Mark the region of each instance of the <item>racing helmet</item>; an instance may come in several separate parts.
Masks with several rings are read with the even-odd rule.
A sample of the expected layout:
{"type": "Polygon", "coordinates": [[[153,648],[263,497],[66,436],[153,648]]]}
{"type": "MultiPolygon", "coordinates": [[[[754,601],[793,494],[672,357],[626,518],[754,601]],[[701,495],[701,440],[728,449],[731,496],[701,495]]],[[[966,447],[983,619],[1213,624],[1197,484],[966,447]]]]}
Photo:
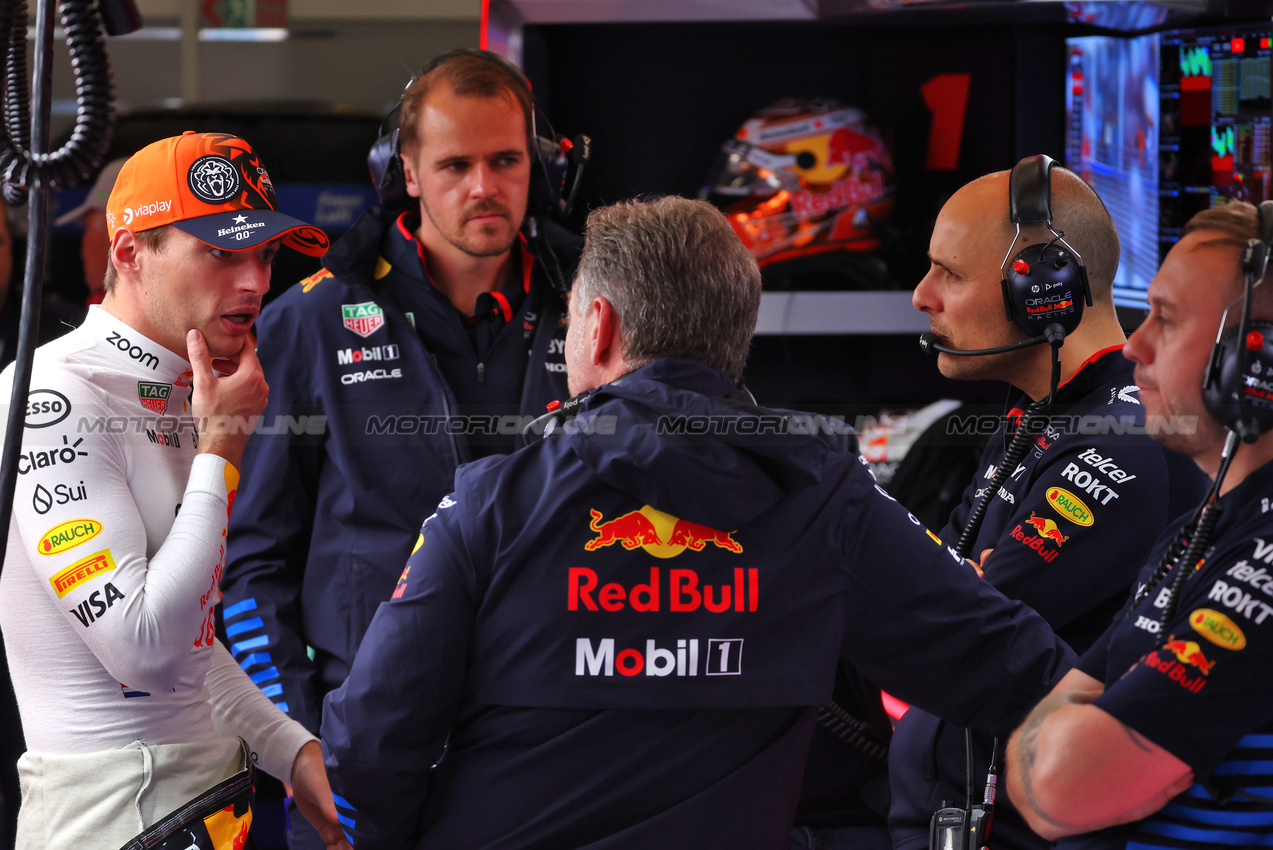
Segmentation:
{"type": "Polygon", "coordinates": [[[730,140],[725,142],[700,196],[720,207],[761,266],[828,251],[872,251],[880,246],[879,224],[891,213],[894,203],[894,173],[891,155],[880,134],[861,110],[827,99],[787,99],[765,108],[744,123],[730,140]]]}

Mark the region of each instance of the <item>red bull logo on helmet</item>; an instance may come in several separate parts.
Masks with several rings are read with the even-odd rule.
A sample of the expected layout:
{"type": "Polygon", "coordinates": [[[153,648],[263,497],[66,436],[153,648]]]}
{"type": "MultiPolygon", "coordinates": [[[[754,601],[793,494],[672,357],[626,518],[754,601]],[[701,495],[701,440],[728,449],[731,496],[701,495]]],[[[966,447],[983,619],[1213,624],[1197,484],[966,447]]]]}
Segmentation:
{"type": "Polygon", "coordinates": [[[676,557],[687,549],[698,552],[710,545],[739,555],[744,549],[733,537],[733,532],[725,532],[673,516],[646,505],[638,510],[632,511],[610,520],[604,520],[602,512],[590,509],[591,519],[589,528],[598,535],[584,545],[585,550],[590,552],[617,544],[630,551],[640,548],[652,556],[663,559],[676,557]]]}

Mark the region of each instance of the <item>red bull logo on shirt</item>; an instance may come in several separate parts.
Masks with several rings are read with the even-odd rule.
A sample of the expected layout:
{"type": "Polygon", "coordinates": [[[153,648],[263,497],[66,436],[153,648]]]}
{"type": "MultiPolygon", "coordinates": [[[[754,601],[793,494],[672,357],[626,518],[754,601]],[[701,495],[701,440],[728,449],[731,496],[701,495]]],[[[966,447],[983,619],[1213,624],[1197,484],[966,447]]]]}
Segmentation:
{"type": "Polygon", "coordinates": [[[1144,664],[1148,667],[1162,673],[1184,689],[1192,693],[1199,693],[1205,686],[1207,681],[1206,677],[1216,662],[1207,661],[1196,641],[1178,640],[1171,636],[1158,650],[1152,651],[1145,656],[1144,664]],[[1190,675],[1195,669],[1200,672],[1190,675]]]}
{"type": "Polygon", "coordinates": [[[1018,524],[1010,533],[1011,537],[1034,551],[1046,562],[1051,563],[1059,553],[1059,547],[1070,538],[1061,534],[1055,522],[1048,518],[1038,517],[1032,512],[1024,524],[1018,524]],[[1032,527],[1034,536],[1024,530],[1025,526],[1032,527]],[[1055,544],[1055,549],[1048,544],[1055,544]]]}
{"type": "Polygon", "coordinates": [[[687,548],[697,552],[702,551],[709,544],[736,554],[742,553],[743,547],[733,538],[733,532],[724,532],[679,518],[645,505],[641,509],[629,512],[611,520],[603,521],[603,514],[595,509],[590,511],[591,519],[589,527],[598,536],[584,544],[585,551],[592,551],[619,543],[628,551],[640,548],[654,557],[665,559],[678,556],[687,548]]]}

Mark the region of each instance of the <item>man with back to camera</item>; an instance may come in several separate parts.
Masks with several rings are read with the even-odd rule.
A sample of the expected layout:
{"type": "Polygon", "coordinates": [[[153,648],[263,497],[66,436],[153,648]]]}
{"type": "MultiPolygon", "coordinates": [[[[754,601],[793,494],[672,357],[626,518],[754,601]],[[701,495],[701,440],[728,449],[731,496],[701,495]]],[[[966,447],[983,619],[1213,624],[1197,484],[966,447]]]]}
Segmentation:
{"type": "MultiPolygon", "coordinates": [[[[422,521],[450,489],[459,463],[516,448],[523,417],[540,415],[548,402],[565,396],[564,294],[555,295],[543,257],[533,256],[519,232],[527,210],[533,163],[533,102],[521,71],[493,53],[457,50],[428,64],[404,93],[399,120],[403,171],[414,209],[400,214],[373,209],[324,256],[325,269],[284,294],[264,311],[259,324],[260,357],[272,391],[265,424],[300,420],[305,426],[257,436],[245,453],[241,509],[232,518],[224,591],[226,624],[237,658],[276,704],[317,733],[323,696],[343,681],[376,607],[390,595],[422,521]]],[[[551,232],[568,275],[578,254],[578,239],[558,229],[551,232]]],[[[316,847],[303,821],[292,816],[291,847],[316,847]]]]}
{"type": "MultiPolygon", "coordinates": [[[[1273,832],[1273,793],[1269,791],[1273,713],[1268,674],[1273,641],[1268,560],[1273,534],[1268,495],[1273,487],[1273,435],[1264,432],[1253,444],[1239,444],[1220,488],[1219,518],[1202,547],[1195,571],[1185,569],[1179,538],[1192,535],[1192,514],[1166,529],[1139,576],[1126,609],[1012,737],[1008,747],[1007,791],[1034,829],[1066,848],[1268,846],[1273,832]]],[[[1255,206],[1234,201],[1193,216],[1149,287],[1150,313],[1126,344],[1150,423],[1158,421],[1157,440],[1190,459],[1213,480],[1219,470],[1227,431],[1202,393],[1218,329],[1227,328],[1227,357],[1233,362],[1243,293],[1242,251],[1262,233],[1255,206]]],[[[1254,290],[1251,317],[1260,321],[1242,338],[1248,349],[1246,370],[1232,373],[1248,396],[1266,395],[1273,298],[1267,279],[1254,290]]],[[[1268,430],[1268,400],[1261,403],[1262,430],[1268,430]]]]}
{"type": "Polygon", "coordinates": [[[513,454],[467,464],[422,530],[391,599],[377,610],[346,683],[327,697],[322,728],[338,807],[359,850],[388,847],[775,848],[789,832],[816,706],[828,700],[839,650],[885,687],[981,728],[993,729],[1018,712],[1019,699],[1068,664],[1069,652],[1033,612],[1002,597],[876,486],[860,458],[814,419],[759,409],[738,385],[760,303],[760,269],[721,213],[704,202],[665,198],[592,211],[572,296],[566,351],[572,400],[545,438],[513,454]]]}
{"type": "MultiPolygon", "coordinates": [[[[294,785],[307,815],[320,824],[330,846],[344,846],[315,738],[266,700],[214,636],[214,614],[226,529],[251,420],[264,408],[268,391],[248,335],[269,285],[270,263],[282,244],[317,255],[328,245],[323,232],[279,213],[267,172],[246,141],[230,135],[189,133],[152,144],[127,161],[104,214],[112,231],[105,299],[73,333],[36,350],[0,595],[0,616],[28,749],[18,763],[23,789],[17,848],[119,847],[179,807],[244,769],[248,758],[294,785]]],[[[8,393],[14,370],[6,369],[0,391],[8,393]]],[[[247,824],[222,824],[237,835],[247,824]]]]}
{"type": "MultiPolygon", "coordinates": [[[[1083,259],[1094,300],[1060,349],[1060,381],[1046,431],[1038,436],[992,498],[968,555],[982,562],[985,578],[1009,597],[1030,604],[1076,652],[1089,647],[1116,612],[1136,569],[1167,522],[1196,503],[1204,491],[1201,477],[1136,429],[1144,420],[1131,365],[1120,353],[1125,340],[1112,303],[1112,283],[1118,266],[1119,238],[1100,198],[1072,171],[1050,168],[1051,228],[1083,259]]],[[[982,177],[960,188],[940,210],[929,246],[930,271],[914,290],[913,305],[926,313],[942,347],[963,350],[994,348],[1027,339],[1027,334],[1007,317],[1000,272],[1024,246],[1056,241],[1042,225],[1022,225],[1020,240],[1013,244],[1016,227],[1010,220],[1009,171],[982,177]]],[[[965,806],[968,777],[965,729],[925,712],[912,710],[899,722],[892,741],[889,765],[892,796],[889,825],[898,850],[927,847],[931,816],[946,804],[965,806]]],[[[1048,344],[983,356],[938,355],[938,366],[946,377],[964,380],[1003,380],[1018,392],[1009,418],[1049,395],[1052,366],[1048,344]]],[[[939,536],[954,546],[1002,462],[1010,435],[1004,422],[992,436],[983,455],[980,471],[939,536]]],[[[1043,848],[1049,843],[1030,832],[1010,806],[999,805],[991,828],[994,847],[1043,848]]],[[[972,781],[980,802],[993,745],[991,736],[974,736],[972,781]]]]}

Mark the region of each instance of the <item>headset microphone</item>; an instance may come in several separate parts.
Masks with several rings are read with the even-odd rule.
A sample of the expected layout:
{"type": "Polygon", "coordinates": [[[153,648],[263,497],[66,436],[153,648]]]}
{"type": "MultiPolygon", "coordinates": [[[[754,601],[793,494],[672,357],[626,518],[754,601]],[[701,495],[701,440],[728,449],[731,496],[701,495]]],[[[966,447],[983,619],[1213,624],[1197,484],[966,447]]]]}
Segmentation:
{"type": "Polygon", "coordinates": [[[927,354],[935,354],[943,353],[954,356],[983,356],[1004,353],[1043,344],[1058,344],[1064,339],[1065,330],[1060,324],[1051,324],[1045,327],[1042,334],[1013,344],[991,348],[967,350],[951,348],[937,343],[939,337],[933,332],[923,332],[918,341],[921,348],[927,354]]]}

